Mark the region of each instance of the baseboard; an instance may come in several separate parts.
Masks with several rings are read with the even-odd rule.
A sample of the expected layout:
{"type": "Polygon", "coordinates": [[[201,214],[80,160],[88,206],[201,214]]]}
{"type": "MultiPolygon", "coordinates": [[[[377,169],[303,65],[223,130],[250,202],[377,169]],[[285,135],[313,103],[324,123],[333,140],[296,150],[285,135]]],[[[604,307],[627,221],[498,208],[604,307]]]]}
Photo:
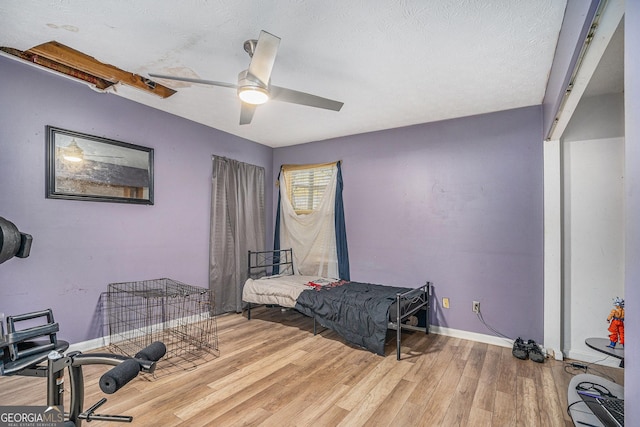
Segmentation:
{"type": "Polygon", "coordinates": [[[569,350],[566,354],[567,358],[591,364],[595,364],[612,367],[619,367],[620,363],[620,359],[600,353],[597,353],[591,350],[587,353],[579,350],[569,350]]]}
{"type": "MultiPolygon", "coordinates": [[[[512,342],[504,338],[488,335],[471,332],[438,326],[430,326],[429,331],[431,333],[474,341],[509,348],[513,346],[512,342]]],[[[88,351],[108,346],[109,344],[109,336],[102,337],[77,343],[71,344],[68,351],[88,351]]]]}
{"type": "Polygon", "coordinates": [[[72,344],[70,344],[68,351],[79,351],[81,352],[93,350],[104,347],[108,346],[108,337],[101,337],[94,339],[90,340],[72,344]]]}
{"type": "MultiPolygon", "coordinates": [[[[436,334],[469,340],[504,347],[512,347],[512,341],[499,337],[437,326],[430,326],[430,332],[436,334]]],[[[578,361],[612,367],[619,367],[620,361],[619,359],[609,356],[595,354],[592,352],[587,353],[577,350],[565,352],[565,357],[578,361]]],[[[549,356],[558,360],[563,360],[563,353],[558,351],[549,350],[542,348],[549,356]]]]}
{"type": "Polygon", "coordinates": [[[547,355],[551,358],[553,358],[556,360],[560,361],[564,360],[564,355],[560,350],[552,348],[547,347],[546,350],[547,355]]]}
{"type": "Polygon", "coordinates": [[[494,336],[466,331],[443,327],[437,326],[430,326],[430,333],[433,333],[441,335],[464,339],[472,341],[485,343],[502,347],[511,348],[513,345],[513,341],[508,339],[494,336]]]}
{"type": "MultiPolygon", "coordinates": [[[[512,347],[512,341],[499,337],[436,326],[430,326],[430,332],[441,335],[449,336],[503,347],[512,347]]],[[[602,357],[592,352],[586,353],[579,351],[569,351],[564,354],[561,352],[543,348],[543,352],[547,353],[548,356],[557,360],[563,360],[564,357],[587,363],[613,367],[619,367],[620,360],[614,357],[602,355],[602,357]]]]}
{"type": "Polygon", "coordinates": [[[161,330],[187,325],[210,318],[208,313],[201,313],[196,315],[186,316],[178,319],[174,319],[163,323],[157,323],[132,330],[122,331],[111,336],[105,336],[82,342],[71,344],[68,351],[88,351],[108,346],[111,344],[113,336],[117,339],[113,342],[125,341],[144,336],[153,331],[163,331],[161,330]]]}

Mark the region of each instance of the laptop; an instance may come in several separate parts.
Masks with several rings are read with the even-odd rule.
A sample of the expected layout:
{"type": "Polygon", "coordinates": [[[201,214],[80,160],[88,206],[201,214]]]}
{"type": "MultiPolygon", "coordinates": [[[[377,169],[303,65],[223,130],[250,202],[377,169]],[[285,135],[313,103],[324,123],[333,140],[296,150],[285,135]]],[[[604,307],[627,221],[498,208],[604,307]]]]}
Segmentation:
{"type": "Polygon", "coordinates": [[[624,399],[620,399],[611,397],[606,397],[591,393],[581,390],[577,390],[577,392],[593,413],[603,424],[606,427],[624,427],[624,399]]]}

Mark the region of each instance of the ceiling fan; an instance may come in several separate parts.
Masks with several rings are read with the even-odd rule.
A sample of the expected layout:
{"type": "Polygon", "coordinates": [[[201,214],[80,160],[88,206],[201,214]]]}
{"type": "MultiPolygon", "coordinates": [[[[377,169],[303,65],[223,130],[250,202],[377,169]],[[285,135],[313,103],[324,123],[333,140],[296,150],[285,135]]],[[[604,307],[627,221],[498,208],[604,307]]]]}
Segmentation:
{"type": "Polygon", "coordinates": [[[149,73],[151,77],[211,85],[232,88],[236,89],[241,102],[240,125],[250,124],[257,106],[271,100],[297,104],[336,111],[340,111],[343,105],[341,102],[290,89],[272,85],[270,83],[271,74],[281,39],[265,31],[261,31],[258,39],[247,40],[244,44],[244,49],[249,55],[251,59],[248,69],[239,73],[237,84],[168,75],[149,73]]]}

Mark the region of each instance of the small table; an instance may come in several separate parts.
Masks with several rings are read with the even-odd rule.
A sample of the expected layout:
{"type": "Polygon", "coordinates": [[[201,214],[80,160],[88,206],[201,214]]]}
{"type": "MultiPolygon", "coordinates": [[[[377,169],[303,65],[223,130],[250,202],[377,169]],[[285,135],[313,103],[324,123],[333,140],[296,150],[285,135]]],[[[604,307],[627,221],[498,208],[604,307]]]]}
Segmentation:
{"type": "Polygon", "coordinates": [[[608,339],[602,338],[587,338],[584,343],[589,347],[595,350],[616,358],[621,359],[619,367],[624,368],[624,347],[619,344],[618,343],[614,349],[607,346],[611,343],[608,339]]]}

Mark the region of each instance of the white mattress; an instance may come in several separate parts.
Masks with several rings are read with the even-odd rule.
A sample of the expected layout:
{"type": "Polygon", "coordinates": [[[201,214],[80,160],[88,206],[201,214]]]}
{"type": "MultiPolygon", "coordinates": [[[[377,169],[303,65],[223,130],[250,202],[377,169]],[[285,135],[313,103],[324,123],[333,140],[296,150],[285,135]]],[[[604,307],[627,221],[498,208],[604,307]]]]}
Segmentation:
{"type": "Polygon", "coordinates": [[[336,279],[321,278],[317,276],[287,275],[278,275],[265,277],[258,279],[249,279],[245,282],[242,300],[246,302],[261,304],[273,304],[285,307],[294,308],[298,297],[303,290],[314,289],[306,284],[310,282],[319,283],[326,283],[335,282],[336,279]]]}

